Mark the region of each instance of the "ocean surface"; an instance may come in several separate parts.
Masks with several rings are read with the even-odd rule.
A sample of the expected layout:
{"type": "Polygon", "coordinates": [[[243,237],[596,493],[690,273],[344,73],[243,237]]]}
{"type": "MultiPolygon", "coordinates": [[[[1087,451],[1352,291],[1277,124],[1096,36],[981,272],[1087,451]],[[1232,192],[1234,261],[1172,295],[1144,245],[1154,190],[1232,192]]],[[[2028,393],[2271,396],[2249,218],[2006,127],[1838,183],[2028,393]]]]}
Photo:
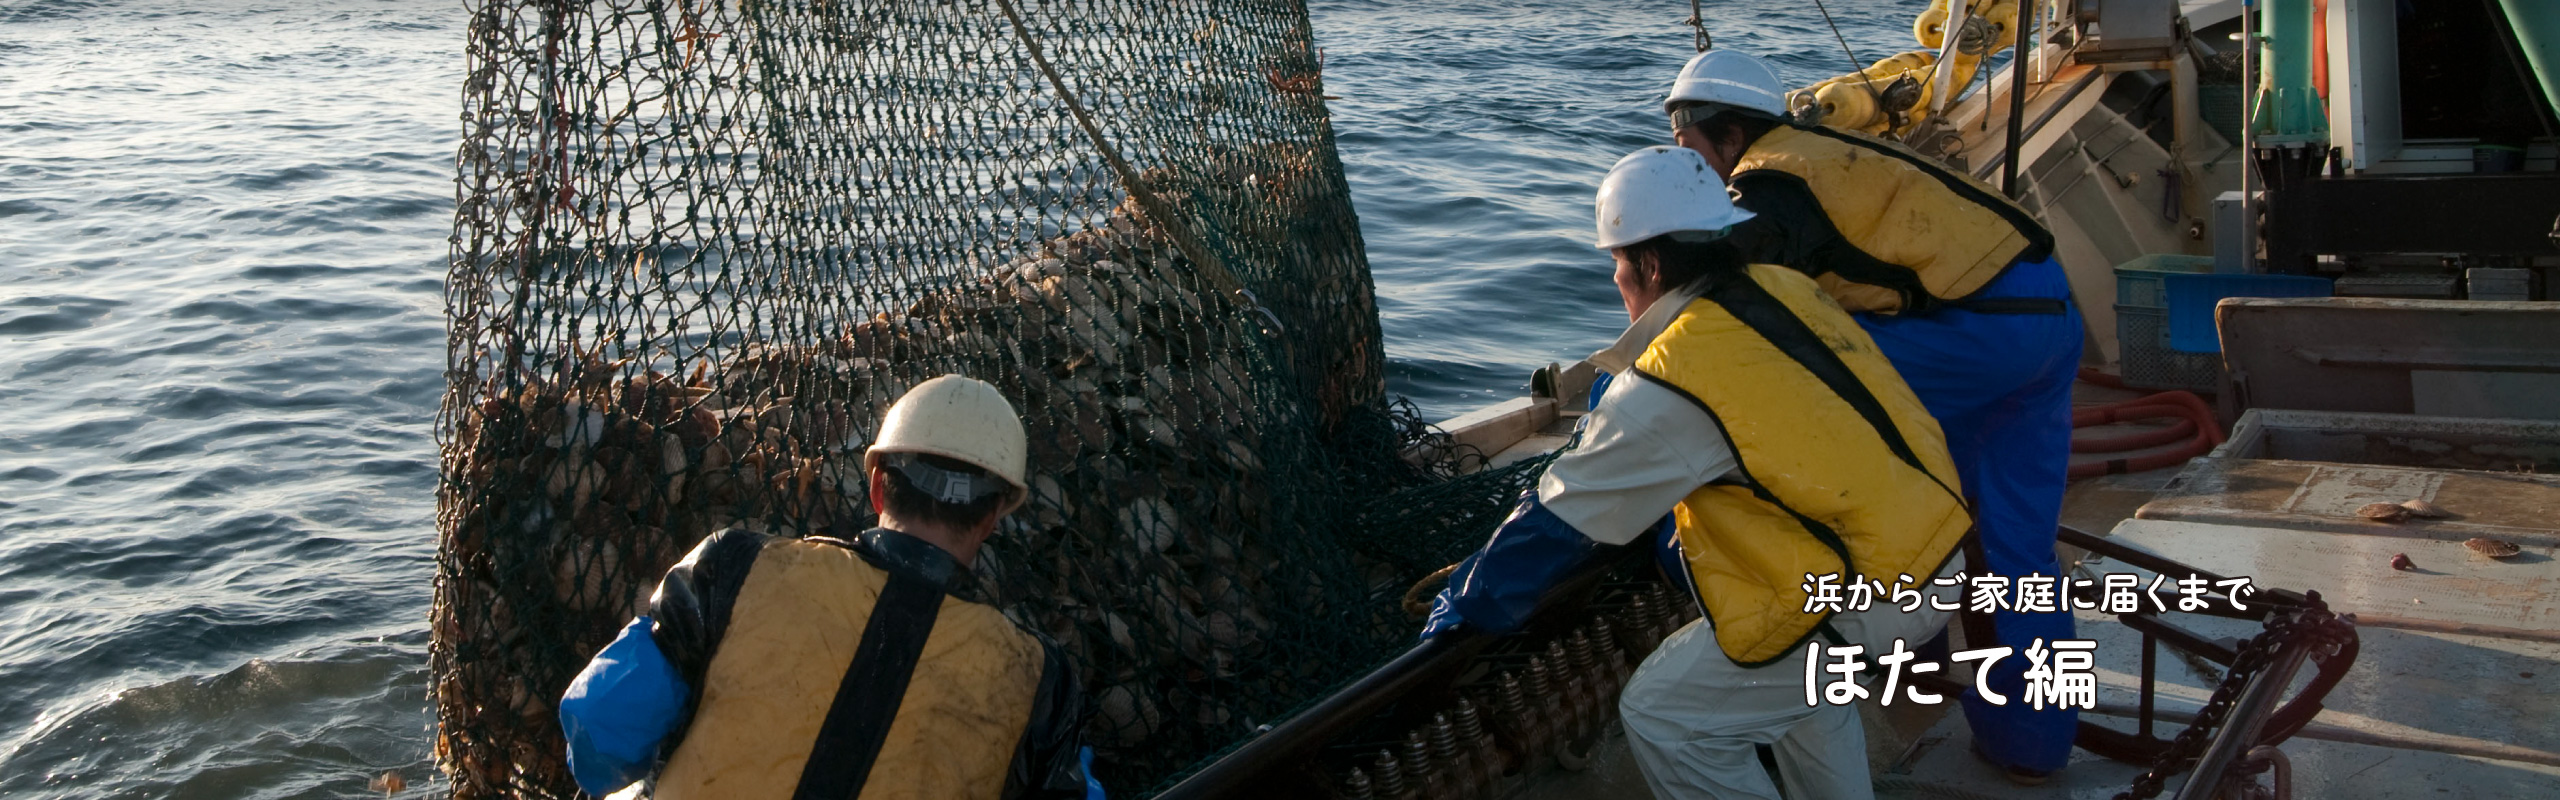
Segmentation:
{"type": "MultiPolygon", "coordinates": [[[[396,770],[420,797],[433,791],[425,663],[436,462],[431,423],[443,384],[442,281],[450,227],[464,16],[458,3],[413,0],[0,0],[0,797],[272,798],[365,797],[372,776],[396,770]]],[[[1605,255],[1590,249],[1592,189],[1618,155],[1668,138],[1658,99],[1691,47],[1687,2],[1324,1],[1312,4],[1336,126],[1378,285],[1393,389],[1438,419],[1520,393],[1531,368],[1588,354],[1625,324],[1605,255]]],[[[1705,17],[1718,46],[1768,54],[1796,84],[1845,71],[1849,62],[1812,3],[1708,2],[1705,17]]],[[[1912,46],[1907,28],[1923,0],[1831,2],[1848,44],[1868,61],[1912,46]]]]}

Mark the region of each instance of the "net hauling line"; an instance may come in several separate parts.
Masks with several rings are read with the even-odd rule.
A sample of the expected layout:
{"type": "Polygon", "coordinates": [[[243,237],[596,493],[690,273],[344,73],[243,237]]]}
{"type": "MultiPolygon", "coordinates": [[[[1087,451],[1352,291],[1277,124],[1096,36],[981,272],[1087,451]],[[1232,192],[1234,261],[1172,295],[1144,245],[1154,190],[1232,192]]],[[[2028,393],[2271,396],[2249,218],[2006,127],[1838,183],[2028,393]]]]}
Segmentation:
{"type": "Polygon", "coordinates": [[[1067,109],[1128,193],[1220,290],[1240,297],[1270,324],[1266,333],[1278,338],[1287,331],[1285,324],[1226,267],[1223,260],[1159,197],[1143,185],[1134,169],[1110,143],[1046,57],[1011,0],[996,0],[1015,34],[1067,109]]]}

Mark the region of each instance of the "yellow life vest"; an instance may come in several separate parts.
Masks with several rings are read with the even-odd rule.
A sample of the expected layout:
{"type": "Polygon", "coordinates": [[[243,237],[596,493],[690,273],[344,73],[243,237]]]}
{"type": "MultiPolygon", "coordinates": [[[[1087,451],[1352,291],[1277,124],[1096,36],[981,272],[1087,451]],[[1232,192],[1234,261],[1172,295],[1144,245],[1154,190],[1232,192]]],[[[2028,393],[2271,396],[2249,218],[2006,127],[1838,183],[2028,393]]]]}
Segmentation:
{"type": "MultiPolygon", "coordinates": [[[[1762,169],[1802,178],[1834,227],[1853,246],[1879,260],[1912,270],[1921,290],[1939,300],[1954,301],[1969,297],[2003,273],[2013,262],[2042,260],[2052,253],[2052,235],[2032,215],[1987,186],[1895,144],[1832,128],[1779,126],[1760,136],[1735,162],[1733,180],[1762,169]]],[[[1853,277],[1827,273],[1816,278],[1843,308],[1853,311],[1893,312],[1903,308],[1903,299],[1894,287],[1856,281],[1853,277]]]]}
{"type": "Polygon", "coordinates": [[[1717,278],[1635,360],[1638,374],[1685,395],[1713,417],[1737,456],[1736,481],[1708,484],[1689,494],[1675,510],[1680,541],[1696,588],[1723,652],[1739,665],[1760,666],[1784,657],[1813,635],[1829,614],[1806,613],[1805,576],[1838,574],[1843,584],[1863,577],[1892,584],[1905,574],[1926,582],[1951,556],[1972,525],[1940,428],[1869,337],[1813,280],[1783,266],[1753,265],[1741,276],[1717,278]]]}
{"type": "MultiPolygon", "coordinates": [[[[891,575],[844,546],[777,537],[764,544],[738,593],[724,634],[710,660],[691,724],[659,776],[654,796],[660,800],[789,798],[793,795],[875,614],[890,583],[891,575]]],[[[1044,665],[1044,647],[993,608],[943,595],[935,588],[938,607],[895,712],[860,788],[859,798],[998,798],[1033,708],[1044,665]]]]}

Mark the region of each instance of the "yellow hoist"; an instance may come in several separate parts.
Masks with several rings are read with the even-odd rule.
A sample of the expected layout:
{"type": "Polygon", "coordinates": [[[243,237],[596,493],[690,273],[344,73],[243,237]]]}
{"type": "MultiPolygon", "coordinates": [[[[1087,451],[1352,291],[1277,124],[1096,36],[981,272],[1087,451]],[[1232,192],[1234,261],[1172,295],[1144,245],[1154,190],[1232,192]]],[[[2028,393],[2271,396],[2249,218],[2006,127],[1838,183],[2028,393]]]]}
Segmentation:
{"type": "Polygon", "coordinates": [[[1934,0],[1916,19],[1913,28],[1915,39],[1926,48],[1887,57],[1862,70],[1821,81],[1790,93],[1788,106],[1802,119],[1837,128],[1884,136],[1905,136],[1915,125],[1935,114],[1973,78],[1982,61],[2012,44],[2019,13],[2017,0],[1967,0],[1952,10],[1949,0],[1934,0]],[[1952,61],[1952,69],[1939,69],[1942,63],[1952,61]],[[1951,43],[1947,34],[1950,29],[1958,32],[1951,43]]]}

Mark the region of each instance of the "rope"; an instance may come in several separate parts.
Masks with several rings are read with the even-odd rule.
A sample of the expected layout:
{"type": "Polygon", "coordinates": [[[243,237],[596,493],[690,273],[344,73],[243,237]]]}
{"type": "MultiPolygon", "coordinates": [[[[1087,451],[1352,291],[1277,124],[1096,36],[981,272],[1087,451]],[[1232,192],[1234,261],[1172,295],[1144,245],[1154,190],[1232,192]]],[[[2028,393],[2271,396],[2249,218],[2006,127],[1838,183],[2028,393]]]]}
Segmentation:
{"type": "Polygon", "coordinates": [[[1712,48],[1711,39],[1703,25],[1703,17],[1700,0],[1691,0],[1693,14],[1688,20],[1695,30],[1695,44],[1697,51],[1704,52],[1712,48]]]}
{"type": "Polygon", "coordinates": [[[1851,61],[1852,73],[1861,77],[1861,83],[1881,107],[1882,100],[1881,92],[1873,86],[1871,77],[1866,72],[1867,64],[1856,55],[1841,33],[1836,23],[1821,0],[1815,0],[1817,7],[1835,38],[1851,61]]]}
{"type": "Polygon", "coordinates": [[[1447,583],[1461,562],[1451,564],[1433,572],[1414,583],[1403,596],[1401,606],[1408,616],[1419,619],[1427,616],[1432,606],[1432,599],[1447,583]]]}
{"type": "MultiPolygon", "coordinates": [[[[1224,264],[1223,260],[1202,241],[1175,210],[1142,184],[1136,172],[1110,143],[1046,56],[1010,0],[996,0],[1026,51],[1129,194],[1138,201],[1152,220],[1164,228],[1184,254],[1224,292],[1251,299],[1252,295],[1224,264]]],[[[1256,302],[1256,308],[1269,317],[1271,312],[1256,302]]]]}

